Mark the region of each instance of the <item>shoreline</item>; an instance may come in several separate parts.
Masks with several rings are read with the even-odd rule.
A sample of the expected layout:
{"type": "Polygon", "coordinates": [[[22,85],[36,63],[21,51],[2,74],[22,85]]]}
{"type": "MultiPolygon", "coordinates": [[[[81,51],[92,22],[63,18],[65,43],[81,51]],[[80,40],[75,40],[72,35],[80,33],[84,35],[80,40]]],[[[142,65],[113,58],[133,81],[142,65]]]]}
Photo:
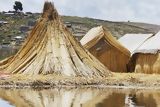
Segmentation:
{"type": "Polygon", "coordinates": [[[63,85],[55,86],[46,86],[48,85],[44,86],[45,85],[41,86],[33,86],[35,87],[31,86],[26,86],[28,85],[24,86],[9,85],[0,85],[0,88],[3,89],[56,89],[54,88],[63,89],[78,89],[76,88],[81,89],[85,88],[102,89],[120,89],[135,90],[153,90],[157,91],[155,90],[160,90],[160,87],[145,87],[141,86],[143,87],[133,86],[118,86],[114,85],[116,86],[112,85],[106,86],[94,85],[96,86],[91,85],[79,86],[61,86],[63,85]]]}
{"type": "Polygon", "coordinates": [[[106,88],[125,89],[136,89],[155,90],[160,90],[160,75],[156,74],[144,74],[126,73],[112,73],[114,74],[110,77],[95,79],[88,79],[80,77],[76,77],[72,78],[68,77],[64,77],[51,74],[49,75],[38,75],[34,76],[18,74],[14,75],[7,76],[2,78],[0,78],[0,88],[16,88],[20,89],[31,88],[35,89],[38,88],[46,89],[53,88],[103,88],[101,89],[106,88]]]}
{"type": "Polygon", "coordinates": [[[102,79],[89,79],[77,77],[72,78],[68,77],[63,77],[55,75],[49,74],[51,75],[39,75],[35,76],[23,75],[22,74],[7,76],[3,78],[0,78],[0,88],[16,88],[20,89],[31,88],[36,89],[40,88],[44,89],[55,88],[103,88],[101,89],[105,88],[124,89],[135,89],[154,90],[160,90],[160,75],[152,74],[144,74],[126,73],[113,73],[113,76],[102,79]]]}

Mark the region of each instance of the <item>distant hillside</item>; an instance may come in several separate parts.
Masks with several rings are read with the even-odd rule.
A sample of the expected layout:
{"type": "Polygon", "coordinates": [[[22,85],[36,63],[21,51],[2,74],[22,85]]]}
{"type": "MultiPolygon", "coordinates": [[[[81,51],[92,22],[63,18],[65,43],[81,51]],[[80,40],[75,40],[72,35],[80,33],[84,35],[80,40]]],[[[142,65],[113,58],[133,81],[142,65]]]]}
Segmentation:
{"type": "MultiPolygon", "coordinates": [[[[109,29],[113,35],[114,36],[117,38],[121,37],[122,36],[127,33],[156,33],[159,31],[160,27],[159,25],[148,24],[144,23],[123,22],[114,22],[96,19],[89,18],[83,17],[85,18],[80,17],[68,16],[63,16],[62,19],[66,25],[78,39],[81,39],[87,32],[87,31],[93,27],[97,26],[102,25],[109,29]]],[[[20,36],[24,39],[26,34],[27,36],[27,33],[32,27],[35,23],[38,17],[40,17],[40,14],[36,13],[32,14],[33,13],[21,14],[10,14],[0,13],[0,23],[1,21],[5,21],[9,22],[7,24],[1,23],[0,24],[0,43],[9,43],[12,41],[14,41],[14,37],[19,36],[20,36]]]]}
{"type": "Polygon", "coordinates": [[[129,22],[124,22],[124,23],[129,25],[136,26],[146,29],[150,30],[152,32],[158,33],[156,32],[160,31],[160,25],[150,24],[143,23],[129,22]]]}
{"type": "Polygon", "coordinates": [[[144,23],[127,22],[117,22],[107,21],[98,19],[86,18],[69,16],[65,16],[64,15],[63,20],[66,21],[73,23],[78,23],[76,24],[80,23],[84,25],[85,26],[90,29],[90,28],[100,25],[102,25],[109,29],[113,35],[114,36],[118,38],[122,36],[127,33],[157,33],[160,29],[160,25],[156,25],[144,23]]]}

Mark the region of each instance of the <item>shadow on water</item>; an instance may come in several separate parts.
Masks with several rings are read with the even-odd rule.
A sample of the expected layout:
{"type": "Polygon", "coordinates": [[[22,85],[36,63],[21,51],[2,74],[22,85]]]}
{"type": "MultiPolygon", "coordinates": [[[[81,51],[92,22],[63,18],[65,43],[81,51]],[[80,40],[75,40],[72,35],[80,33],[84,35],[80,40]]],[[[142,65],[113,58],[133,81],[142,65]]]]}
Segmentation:
{"type": "MultiPolygon", "coordinates": [[[[1,106],[1,101],[7,102],[12,105],[18,107],[158,107],[159,104],[160,106],[160,92],[156,91],[155,92],[136,90],[128,90],[108,89],[54,89],[44,90],[14,89],[7,90],[5,89],[0,89],[0,98],[4,100],[0,100],[0,104],[1,106]]],[[[4,106],[7,107],[11,107],[9,106],[4,106]]]]}

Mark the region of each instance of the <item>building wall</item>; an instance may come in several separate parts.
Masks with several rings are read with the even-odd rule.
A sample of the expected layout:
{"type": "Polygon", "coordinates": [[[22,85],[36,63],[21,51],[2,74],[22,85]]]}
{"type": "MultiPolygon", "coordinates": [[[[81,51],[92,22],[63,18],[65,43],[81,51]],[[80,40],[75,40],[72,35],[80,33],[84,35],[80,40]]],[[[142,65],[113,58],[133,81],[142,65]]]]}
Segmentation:
{"type": "Polygon", "coordinates": [[[136,64],[133,64],[134,69],[132,67],[132,71],[134,70],[134,72],[139,73],[154,74],[152,73],[160,74],[160,53],[154,54],[144,54],[140,53],[133,56],[135,57],[132,59],[132,63],[136,62],[134,63],[136,64]]]}
{"type": "Polygon", "coordinates": [[[107,42],[103,39],[101,39],[96,45],[89,49],[90,52],[98,59],[110,70],[114,72],[127,72],[127,65],[129,61],[129,56],[127,56],[114,47],[109,44],[107,44],[107,42]]]}

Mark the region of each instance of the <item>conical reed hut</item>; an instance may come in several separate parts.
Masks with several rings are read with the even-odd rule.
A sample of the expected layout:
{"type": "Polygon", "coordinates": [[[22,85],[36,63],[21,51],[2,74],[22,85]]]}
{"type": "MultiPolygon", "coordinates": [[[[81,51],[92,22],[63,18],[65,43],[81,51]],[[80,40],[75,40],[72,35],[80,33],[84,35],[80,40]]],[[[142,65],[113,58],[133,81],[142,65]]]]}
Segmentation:
{"type": "Polygon", "coordinates": [[[88,50],[97,58],[110,70],[114,72],[127,72],[127,65],[129,61],[130,56],[130,52],[117,41],[107,29],[101,26],[93,28],[92,28],[80,41],[83,46],[88,50]]]}
{"type": "Polygon", "coordinates": [[[109,75],[110,71],[94,57],[80,45],[69,31],[64,25],[61,20],[52,2],[45,2],[44,6],[43,13],[40,19],[39,19],[29,35],[28,36],[24,44],[17,54],[0,62],[0,71],[3,72],[8,73],[37,75],[38,74],[53,74],[69,76],[73,76],[78,77],[76,76],[85,77],[104,77],[109,75]]]}
{"type": "Polygon", "coordinates": [[[130,72],[143,73],[150,74],[157,73],[155,74],[160,74],[160,52],[159,54],[160,50],[160,42],[159,44],[160,38],[160,32],[159,32],[154,36],[153,36],[144,42],[139,48],[135,50],[133,56],[132,54],[131,63],[130,61],[131,65],[129,68],[130,68],[130,72]]]}

